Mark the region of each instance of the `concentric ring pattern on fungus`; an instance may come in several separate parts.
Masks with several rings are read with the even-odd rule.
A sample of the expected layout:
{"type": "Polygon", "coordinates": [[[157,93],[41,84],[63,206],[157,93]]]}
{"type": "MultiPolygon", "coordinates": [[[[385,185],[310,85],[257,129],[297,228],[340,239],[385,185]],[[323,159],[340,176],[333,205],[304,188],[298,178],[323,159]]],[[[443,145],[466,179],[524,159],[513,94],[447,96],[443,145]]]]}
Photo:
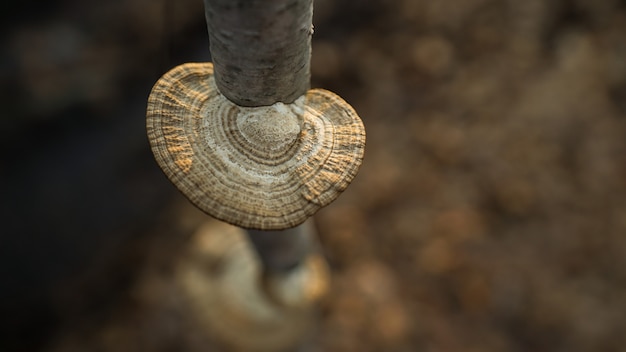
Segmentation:
{"type": "Polygon", "coordinates": [[[291,104],[278,103],[262,107],[241,107],[231,102],[218,91],[213,76],[213,65],[209,63],[189,63],[176,67],[168,72],[154,85],[148,101],[147,116],[147,133],[156,160],[167,176],[188,199],[207,214],[224,221],[241,227],[268,230],[286,229],[300,224],[322,207],[333,201],[349,184],[356,175],[364,154],[365,132],[362,122],[352,107],[334,93],[319,89],[312,89],[291,104]]]}

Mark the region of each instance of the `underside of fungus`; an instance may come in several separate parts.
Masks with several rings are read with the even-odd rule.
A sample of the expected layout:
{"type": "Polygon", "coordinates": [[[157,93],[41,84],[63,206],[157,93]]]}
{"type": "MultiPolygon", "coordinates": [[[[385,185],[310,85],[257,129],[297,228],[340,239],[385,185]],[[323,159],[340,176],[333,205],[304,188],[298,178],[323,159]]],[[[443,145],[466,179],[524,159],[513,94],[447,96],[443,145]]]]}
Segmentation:
{"type": "Polygon", "coordinates": [[[241,227],[264,230],[281,230],[299,225],[319,209],[333,201],[348,185],[355,176],[363,158],[365,142],[365,132],[361,121],[351,106],[332,92],[314,88],[290,104],[277,103],[261,107],[242,107],[233,103],[221,94],[216,86],[211,63],[189,63],[176,67],[167,73],[154,85],[148,101],[147,130],[152,150],[158,163],[167,176],[188,199],[203,211],[216,218],[241,227]]]}

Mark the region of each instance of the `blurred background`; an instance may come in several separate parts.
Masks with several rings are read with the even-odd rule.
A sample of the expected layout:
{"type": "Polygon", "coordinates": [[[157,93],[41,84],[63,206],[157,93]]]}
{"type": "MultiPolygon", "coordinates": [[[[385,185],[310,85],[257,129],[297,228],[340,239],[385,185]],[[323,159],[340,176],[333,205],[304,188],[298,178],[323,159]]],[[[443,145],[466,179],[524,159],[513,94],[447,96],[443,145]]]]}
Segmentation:
{"type": "MultiPolygon", "coordinates": [[[[315,216],[323,249],[333,270],[333,287],[321,308],[319,328],[306,351],[625,351],[626,333],[626,0],[340,0],[315,0],[312,85],[335,91],[355,107],[366,125],[368,141],[364,163],[352,186],[336,201],[315,216]]],[[[100,1],[52,0],[40,4],[3,2],[0,26],[0,133],[0,221],[0,351],[205,351],[211,342],[186,316],[179,297],[170,291],[171,269],[197,225],[206,219],[175,190],[153,161],[144,128],[146,98],[157,77],[179,63],[210,60],[201,0],[120,0],[100,1]]]]}

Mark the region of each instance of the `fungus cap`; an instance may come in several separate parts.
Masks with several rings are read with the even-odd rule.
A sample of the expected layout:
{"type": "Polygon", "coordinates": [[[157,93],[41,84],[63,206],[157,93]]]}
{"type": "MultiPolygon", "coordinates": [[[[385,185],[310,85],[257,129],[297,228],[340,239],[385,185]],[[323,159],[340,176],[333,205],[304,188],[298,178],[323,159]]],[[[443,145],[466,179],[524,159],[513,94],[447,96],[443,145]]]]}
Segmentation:
{"type": "Polygon", "coordinates": [[[299,225],[319,209],[333,201],[349,184],[356,175],[364,154],[365,134],[363,125],[353,108],[338,96],[326,90],[312,89],[291,104],[276,103],[270,106],[256,107],[242,107],[233,103],[221,94],[216,86],[211,63],[189,63],[175,67],[158,80],[149,95],[147,111],[147,133],[156,161],[170,180],[192,203],[211,216],[240,227],[264,230],[281,230],[299,225]]]}

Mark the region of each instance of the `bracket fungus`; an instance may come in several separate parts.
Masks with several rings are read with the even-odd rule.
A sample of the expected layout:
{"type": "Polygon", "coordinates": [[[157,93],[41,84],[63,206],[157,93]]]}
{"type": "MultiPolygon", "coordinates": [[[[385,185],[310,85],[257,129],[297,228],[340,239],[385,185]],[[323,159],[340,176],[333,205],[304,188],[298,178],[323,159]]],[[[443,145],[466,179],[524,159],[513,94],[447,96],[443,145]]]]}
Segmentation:
{"type": "Polygon", "coordinates": [[[353,108],[336,94],[322,89],[311,89],[290,104],[279,102],[267,106],[245,107],[233,103],[222,94],[216,85],[212,63],[189,63],[175,67],[158,80],[150,94],[147,111],[147,130],[152,150],[159,165],[170,180],[191,202],[206,213],[218,219],[244,228],[264,230],[281,230],[299,225],[321,208],[336,199],[356,175],[364,154],[365,138],[364,126],[353,108]]]}

